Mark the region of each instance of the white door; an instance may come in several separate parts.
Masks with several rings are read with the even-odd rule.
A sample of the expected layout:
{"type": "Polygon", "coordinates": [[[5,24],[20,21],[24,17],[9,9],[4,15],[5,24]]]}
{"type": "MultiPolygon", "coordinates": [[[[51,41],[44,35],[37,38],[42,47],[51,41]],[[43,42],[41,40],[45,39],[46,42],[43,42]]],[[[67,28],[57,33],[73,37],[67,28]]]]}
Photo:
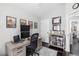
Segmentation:
{"type": "Polygon", "coordinates": [[[69,25],[70,28],[69,28],[71,35],[70,42],[72,46],[70,49],[72,54],[74,55],[78,55],[79,57],[79,41],[78,43],[79,39],[79,16],[74,16],[70,18],[69,25]],[[73,35],[74,34],[76,35],[73,35]]]}
{"type": "Polygon", "coordinates": [[[49,25],[49,19],[45,19],[47,20],[41,20],[41,36],[43,41],[47,43],[49,43],[49,34],[48,34],[50,30],[49,31],[50,27],[49,29],[50,25],[49,27],[50,23],[49,25]]]}

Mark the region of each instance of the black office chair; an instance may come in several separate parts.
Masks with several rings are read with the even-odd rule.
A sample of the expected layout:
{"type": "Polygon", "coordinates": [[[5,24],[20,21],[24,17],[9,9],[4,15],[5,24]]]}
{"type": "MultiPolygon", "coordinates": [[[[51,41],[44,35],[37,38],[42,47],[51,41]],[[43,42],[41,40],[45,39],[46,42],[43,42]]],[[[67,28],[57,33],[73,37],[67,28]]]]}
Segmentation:
{"type": "Polygon", "coordinates": [[[33,56],[35,54],[37,54],[39,57],[39,53],[36,52],[37,44],[38,39],[39,35],[40,34],[36,33],[31,36],[31,40],[30,45],[26,47],[27,49],[26,50],[26,54],[27,56],[32,55],[33,56]]]}

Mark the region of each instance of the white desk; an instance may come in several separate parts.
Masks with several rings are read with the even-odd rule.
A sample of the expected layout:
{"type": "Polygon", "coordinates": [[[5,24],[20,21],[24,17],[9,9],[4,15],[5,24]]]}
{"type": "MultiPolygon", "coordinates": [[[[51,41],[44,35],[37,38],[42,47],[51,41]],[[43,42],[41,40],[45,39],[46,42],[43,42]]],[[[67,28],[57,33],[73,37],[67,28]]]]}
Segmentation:
{"type": "MultiPolygon", "coordinates": [[[[10,56],[26,56],[26,46],[30,45],[30,42],[31,38],[28,39],[30,39],[29,41],[26,37],[25,41],[17,43],[14,43],[10,41],[6,43],[6,48],[7,48],[6,52],[7,50],[7,55],[10,56]]],[[[37,42],[38,43],[37,46],[37,50],[41,49],[42,47],[42,40],[39,36],[39,38],[37,42]]]]}
{"type": "Polygon", "coordinates": [[[7,51],[7,55],[10,56],[26,56],[26,46],[30,45],[30,40],[25,39],[25,41],[17,43],[15,43],[11,42],[11,41],[6,43],[7,51]]]}

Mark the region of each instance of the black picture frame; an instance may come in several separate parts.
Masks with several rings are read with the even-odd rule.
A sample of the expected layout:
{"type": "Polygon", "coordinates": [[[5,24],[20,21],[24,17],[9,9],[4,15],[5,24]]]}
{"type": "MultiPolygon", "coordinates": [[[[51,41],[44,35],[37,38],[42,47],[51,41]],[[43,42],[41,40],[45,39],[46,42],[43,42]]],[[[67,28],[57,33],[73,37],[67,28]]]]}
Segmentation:
{"type": "Polygon", "coordinates": [[[59,17],[53,17],[52,20],[52,24],[61,24],[61,16],[57,16],[59,17]]]}
{"type": "Polygon", "coordinates": [[[61,29],[61,16],[57,16],[59,17],[53,17],[52,19],[53,31],[60,31],[61,29]]]}
{"type": "Polygon", "coordinates": [[[60,31],[60,25],[54,25],[53,27],[53,31],[60,31]]]}

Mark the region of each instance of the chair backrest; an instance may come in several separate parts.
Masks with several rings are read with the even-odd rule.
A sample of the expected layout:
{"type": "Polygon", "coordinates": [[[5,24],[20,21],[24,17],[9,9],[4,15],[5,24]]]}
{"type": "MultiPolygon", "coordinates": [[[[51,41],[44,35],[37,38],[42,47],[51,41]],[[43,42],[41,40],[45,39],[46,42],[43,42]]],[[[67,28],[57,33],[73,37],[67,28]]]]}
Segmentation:
{"type": "Polygon", "coordinates": [[[37,47],[37,43],[39,35],[38,33],[34,33],[31,37],[31,43],[30,43],[33,48],[36,49],[37,47]]]}

